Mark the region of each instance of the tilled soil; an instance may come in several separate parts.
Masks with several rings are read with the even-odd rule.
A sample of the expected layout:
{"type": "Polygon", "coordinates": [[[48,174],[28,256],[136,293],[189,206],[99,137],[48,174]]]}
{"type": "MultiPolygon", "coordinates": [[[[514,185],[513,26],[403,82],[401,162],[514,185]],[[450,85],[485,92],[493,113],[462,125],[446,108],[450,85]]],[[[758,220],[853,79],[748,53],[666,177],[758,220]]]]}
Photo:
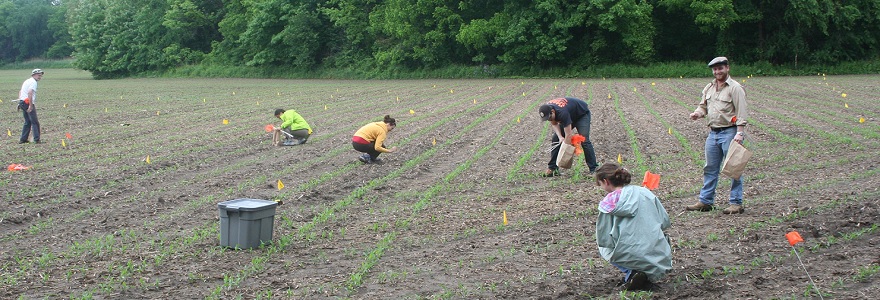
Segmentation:
{"type": "Polygon", "coordinates": [[[7,299],[236,299],[462,299],[713,298],[730,299],[817,298],[864,299],[877,292],[878,250],[879,133],[876,76],[852,76],[783,78],[737,77],[746,87],[751,114],[747,145],[755,153],[745,175],[745,214],[723,216],[730,180],[720,180],[716,201],[719,211],[685,213],[684,206],[694,203],[701,184],[705,123],[687,118],[699,100],[699,92],[709,79],[629,79],[341,81],[328,80],[144,79],[93,81],[79,71],[61,71],[40,83],[43,144],[16,144],[20,113],[0,114],[0,124],[8,124],[11,134],[1,140],[4,162],[31,165],[29,170],[4,173],[0,179],[5,210],[0,216],[0,298],[7,299]],[[538,104],[563,95],[588,100],[592,115],[591,138],[600,163],[621,160],[638,185],[645,171],[662,174],[657,191],[672,220],[673,271],[649,292],[623,294],[617,285],[623,274],[598,256],[594,235],[597,203],[604,196],[588,174],[582,158],[560,177],[543,178],[552,131],[536,115],[538,104]],[[272,243],[256,249],[221,248],[217,203],[241,197],[284,201],[276,210],[272,243]],[[399,121],[386,144],[401,150],[382,155],[382,164],[362,165],[350,144],[351,135],[362,125],[388,114],[399,121]],[[305,146],[275,147],[262,127],[279,121],[270,115],[275,108],[296,109],[316,130],[305,146]],[[805,270],[784,236],[796,229],[806,241],[796,246],[805,270]]]}

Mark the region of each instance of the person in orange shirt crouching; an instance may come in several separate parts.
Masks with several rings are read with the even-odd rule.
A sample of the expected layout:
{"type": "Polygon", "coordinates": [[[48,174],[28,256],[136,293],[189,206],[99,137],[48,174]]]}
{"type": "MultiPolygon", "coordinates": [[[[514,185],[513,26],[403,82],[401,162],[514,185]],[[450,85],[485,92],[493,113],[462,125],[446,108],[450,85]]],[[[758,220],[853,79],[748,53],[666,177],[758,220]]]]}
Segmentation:
{"type": "Polygon", "coordinates": [[[352,145],[355,150],[365,153],[357,158],[361,161],[366,164],[378,163],[382,161],[377,157],[382,153],[391,153],[396,151],[397,147],[393,147],[389,149],[384,146],[384,142],[387,138],[387,134],[396,127],[396,120],[388,115],[386,115],[383,121],[369,123],[360,128],[354,135],[352,139],[352,145]]]}

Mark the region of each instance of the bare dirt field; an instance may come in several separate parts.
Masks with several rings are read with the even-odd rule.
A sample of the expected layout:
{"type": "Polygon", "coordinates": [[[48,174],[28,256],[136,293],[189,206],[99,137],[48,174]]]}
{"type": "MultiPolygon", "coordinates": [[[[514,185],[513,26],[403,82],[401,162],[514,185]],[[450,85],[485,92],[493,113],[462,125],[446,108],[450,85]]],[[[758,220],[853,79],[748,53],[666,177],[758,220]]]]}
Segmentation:
{"type": "MultiPolygon", "coordinates": [[[[685,212],[684,206],[695,203],[702,180],[705,122],[689,120],[707,78],[438,80],[376,81],[220,79],[134,79],[94,81],[84,71],[48,70],[39,85],[38,112],[43,131],[42,144],[17,144],[23,118],[11,103],[27,71],[0,71],[0,131],[0,162],[32,167],[0,174],[0,299],[689,299],[820,299],[867,299],[879,294],[880,238],[880,76],[753,77],[733,71],[733,77],[744,84],[751,113],[746,146],[755,152],[745,173],[745,213],[685,212]],[[592,114],[592,140],[600,163],[621,160],[639,185],[646,170],[662,175],[656,192],[671,217],[674,270],[651,291],[623,292],[617,286],[623,275],[598,255],[595,240],[596,206],[603,196],[581,159],[560,177],[543,178],[552,131],[537,115],[537,107],[549,99],[568,96],[587,100],[592,114]],[[220,246],[218,203],[240,197],[284,201],[276,210],[272,242],[256,249],[230,249],[220,246]],[[389,114],[399,122],[386,143],[401,150],[383,156],[383,164],[363,165],[351,147],[351,135],[361,126],[389,114]],[[263,126],[280,122],[271,115],[275,108],[295,109],[313,126],[314,134],[304,146],[274,147],[263,126]],[[796,229],[806,241],[795,246],[806,270],[784,236],[796,229]]],[[[715,202],[725,208],[730,181],[722,179],[715,202]]]]}

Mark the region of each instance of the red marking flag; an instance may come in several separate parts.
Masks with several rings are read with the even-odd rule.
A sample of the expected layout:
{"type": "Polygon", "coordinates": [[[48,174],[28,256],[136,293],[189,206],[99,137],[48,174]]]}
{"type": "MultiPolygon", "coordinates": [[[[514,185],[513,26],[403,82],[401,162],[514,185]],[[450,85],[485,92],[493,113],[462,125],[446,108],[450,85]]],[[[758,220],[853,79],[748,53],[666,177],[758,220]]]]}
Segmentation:
{"type": "Polygon", "coordinates": [[[804,241],[797,231],[792,231],[785,235],[791,246],[797,245],[796,244],[804,241]]]}
{"type": "Polygon", "coordinates": [[[653,190],[659,187],[660,174],[654,174],[649,171],[646,171],[642,185],[650,190],[653,190]]]}

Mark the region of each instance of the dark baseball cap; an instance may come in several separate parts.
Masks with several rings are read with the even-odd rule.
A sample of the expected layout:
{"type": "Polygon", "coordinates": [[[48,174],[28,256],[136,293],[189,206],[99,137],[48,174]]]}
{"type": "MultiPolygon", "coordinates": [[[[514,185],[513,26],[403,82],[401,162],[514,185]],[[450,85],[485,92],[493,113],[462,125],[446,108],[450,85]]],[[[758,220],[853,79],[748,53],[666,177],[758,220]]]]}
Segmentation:
{"type": "Polygon", "coordinates": [[[547,104],[546,104],[539,106],[539,114],[542,120],[545,121],[549,120],[551,113],[552,109],[551,105],[547,104]]]}

